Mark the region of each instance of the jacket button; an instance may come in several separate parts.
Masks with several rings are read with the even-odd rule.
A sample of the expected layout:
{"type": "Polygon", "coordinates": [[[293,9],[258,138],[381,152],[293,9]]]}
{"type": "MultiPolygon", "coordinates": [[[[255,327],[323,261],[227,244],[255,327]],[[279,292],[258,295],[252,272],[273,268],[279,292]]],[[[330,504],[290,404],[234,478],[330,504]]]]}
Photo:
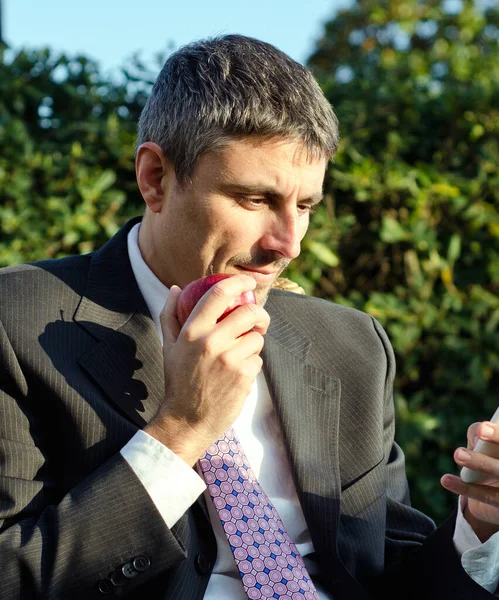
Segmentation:
{"type": "Polygon", "coordinates": [[[147,570],[148,569],[150,565],[150,561],[148,557],[143,555],[134,558],[132,563],[135,570],[139,572],[143,572],[147,570]]]}
{"type": "Polygon", "coordinates": [[[105,595],[113,594],[114,590],[114,586],[113,582],[109,579],[103,579],[98,582],[98,588],[101,593],[105,595]]]}
{"type": "Polygon", "coordinates": [[[127,563],[121,567],[123,568],[121,569],[123,574],[127,579],[131,579],[136,577],[139,573],[134,567],[132,563],[127,563]]]}
{"type": "Polygon", "coordinates": [[[202,575],[206,575],[210,573],[212,569],[213,565],[207,555],[200,553],[195,558],[195,567],[198,572],[202,575]]]}

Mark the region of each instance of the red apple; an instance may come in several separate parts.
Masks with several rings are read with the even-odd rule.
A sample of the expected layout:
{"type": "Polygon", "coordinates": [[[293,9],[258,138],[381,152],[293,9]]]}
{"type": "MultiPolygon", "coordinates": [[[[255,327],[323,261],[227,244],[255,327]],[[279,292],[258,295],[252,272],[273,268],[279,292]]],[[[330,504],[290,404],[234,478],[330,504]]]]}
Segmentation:
{"type": "MultiPolygon", "coordinates": [[[[182,327],[195,306],[202,296],[215,284],[219,281],[232,276],[228,274],[215,274],[196,280],[188,284],[182,291],[177,300],[177,317],[182,327]]],[[[232,301],[217,321],[218,322],[222,320],[236,308],[241,305],[247,303],[256,303],[255,293],[251,290],[241,294],[232,301]]]]}

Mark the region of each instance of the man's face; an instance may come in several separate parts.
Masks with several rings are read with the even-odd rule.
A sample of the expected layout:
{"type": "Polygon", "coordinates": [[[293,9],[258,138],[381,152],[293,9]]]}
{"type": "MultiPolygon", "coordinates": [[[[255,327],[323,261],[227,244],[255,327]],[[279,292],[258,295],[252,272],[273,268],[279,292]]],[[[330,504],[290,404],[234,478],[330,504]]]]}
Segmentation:
{"type": "Polygon", "coordinates": [[[301,242],[308,228],[310,213],[316,203],[320,201],[326,164],[325,159],[310,161],[301,142],[286,140],[266,140],[247,138],[229,143],[223,151],[206,153],[200,157],[191,182],[181,186],[171,172],[162,179],[163,199],[160,212],[145,216],[152,217],[150,232],[144,242],[149,265],[158,277],[168,286],[175,284],[183,288],[191,281],[213,273],[246,273],[257,281],[256,295],[258,303],[263,304],[272,285],[291,260],[299,255],[301,242]]]}

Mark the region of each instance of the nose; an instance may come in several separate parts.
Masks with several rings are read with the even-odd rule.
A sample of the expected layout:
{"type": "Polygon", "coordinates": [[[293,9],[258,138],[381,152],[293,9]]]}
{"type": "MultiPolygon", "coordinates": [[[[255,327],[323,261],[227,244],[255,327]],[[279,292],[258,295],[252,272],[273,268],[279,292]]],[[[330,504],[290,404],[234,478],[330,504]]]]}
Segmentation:
{"type": "Polygon", "coordinates": [[[274,214],[272,221],[268,226],[266,231],[261,241],[261,245],[264,250],[279,253],[282,257],[290,260],[296,258],[300,253],[301,245],[301,241],[306,231],[308,220],[306,223],[304,218],[297,214],[296,209],[276,214],[274,214]]]}

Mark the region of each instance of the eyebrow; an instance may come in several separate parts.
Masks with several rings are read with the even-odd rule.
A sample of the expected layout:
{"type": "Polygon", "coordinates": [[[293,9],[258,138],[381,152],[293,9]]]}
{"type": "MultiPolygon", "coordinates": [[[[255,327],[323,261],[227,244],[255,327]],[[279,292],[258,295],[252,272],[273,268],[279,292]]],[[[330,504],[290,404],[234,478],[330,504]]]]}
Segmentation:
{"type": "MultiPolygon", "coordinates": [[[[239,194],[261,196],[269,199],[282,198],[282,194],[281,194],[271,187],[254,185],[230,184],[221,184],[219,187],[223,193],[234,193],[239,194]]],[[[314,205],[319,203],[323,199],[324,195],[322,191],[321,192],[301,200],[299,202],[309,202],[314,205]]]]}

